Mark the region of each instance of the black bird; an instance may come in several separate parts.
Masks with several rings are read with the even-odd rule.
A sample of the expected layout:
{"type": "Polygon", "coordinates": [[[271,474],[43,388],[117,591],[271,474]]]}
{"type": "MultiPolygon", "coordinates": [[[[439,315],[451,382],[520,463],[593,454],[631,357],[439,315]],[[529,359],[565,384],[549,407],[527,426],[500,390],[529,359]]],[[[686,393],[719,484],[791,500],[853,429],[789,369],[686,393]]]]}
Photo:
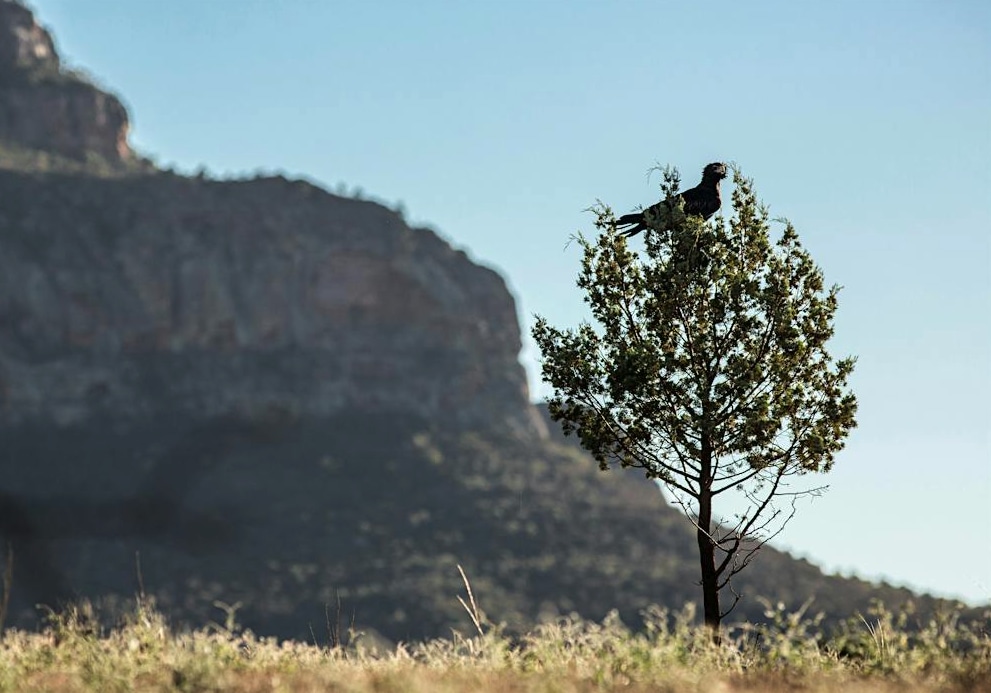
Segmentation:
{"type": "MultiPolygon", "coordinates": [[[[727,168],[724,163],[709,163],[704,169],[700,184],[677,195],[684,201],[684,214],[689,215],[699,215],[706,221],[717,212],[721,205],[720,188],[720,181],[727,177],[727,168]]],[[[621,228],[621,234],[630,237],[648,228],[648,218],[658,218],[667,211],[662,207],[670,200],[663,200],[642,211],[632,213],[621,216],[616,223],[617,228],[621,228]]]]}

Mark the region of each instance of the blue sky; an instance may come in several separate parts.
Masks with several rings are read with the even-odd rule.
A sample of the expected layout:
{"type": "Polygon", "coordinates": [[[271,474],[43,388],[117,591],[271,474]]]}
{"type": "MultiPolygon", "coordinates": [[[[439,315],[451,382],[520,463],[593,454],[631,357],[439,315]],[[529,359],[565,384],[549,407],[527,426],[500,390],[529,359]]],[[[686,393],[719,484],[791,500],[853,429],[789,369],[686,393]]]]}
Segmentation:
{"type": "MultiPolygon", "coordinates": [[[[829,477],[830,492],[802,509],[776,543],[829,569],[991,603],[991,544],[987,530],[991,492],[991,3],[901,0],[815,3],[507,0],[501,2],[253,0],[31,0],[43,24],[52,27],[62,56],[123,97],[132,112],[133,144],[159,161],[190,172],[201,165],[218,175],[280,170],[405,206],[411,221],[431,226],[478,261],[501,270],[517,298],[524,330],[537,312],[560,326],[575,325],[587,315],[574,282],[580,255],[568,236],[593,227],[585,209],[599,198],[621,213],[657,199],[657,181],[646,176],[655,162],[677,165],[690,185],[708,161],[734,161],[750,176],[773,215],[790,218],[830,282],[842,285],[834,353],[860,357],[852,383],[860,401],[859,424],[829,477]]],[[[522,355],[539,397],[535,351],[527,344],[522,355]]]]}

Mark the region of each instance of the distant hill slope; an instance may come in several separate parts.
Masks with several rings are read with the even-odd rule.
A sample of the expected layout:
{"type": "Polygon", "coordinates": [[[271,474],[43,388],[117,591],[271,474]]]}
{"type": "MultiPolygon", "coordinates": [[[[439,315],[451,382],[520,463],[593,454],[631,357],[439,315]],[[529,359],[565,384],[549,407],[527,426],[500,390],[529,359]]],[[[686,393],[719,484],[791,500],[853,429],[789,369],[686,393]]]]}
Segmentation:
{"type": "MultiPolygon", "coordinates": [[[[126,140],[126,114],[116,99],[61,69],[51,38],[18,2],[0,4],[0,214],[0,533],[15,549],[13,614],[21,625],[34,622],[34,605],[88,596],[111,604],[129,600],[141,582],[174,619],[200,623],[220,615],[214,602],[240,603],[239,619],[260,633],[303,638],[339,595],[357,623],[395,639],[422,638],[469,626],[454,596],[462,590],[456,564],[465,566],[483,609],[515,630],[570,611],[596,620],[615,607],[631,624],[651,602],[677,607],[697,597],[694,539],[685,520],[664,504],[654,484],[632,474],[599,472],[587,456],[552,431],[527,397],[515,304],[502,279],[424,229],[409,228],[398,215],[374,203],[335,196],[307,183],[279,177],[220,182],[159,172],[131,152],[126,140]]],[[[809,564],[768,549],[739,583],[748,596],[760,594],[797,606],[813,595],[818,607],[844,616],[878,596],[896,605],[910,593],[824,575],[809,564]]],[[[738,613],[757,618],[761,607],[749,597],[738,613]]]]}
{"type": "MultiPolygon", "coordinates": [[[[16,508],[35,523],[37,552],[19,562],[19,607],[81,595],[126,600],[136,591],[135,552],[139,552],[144,586],[174,618],[198,624],[219,616],[213,601],[241,602],[240,620],[258,633],[307,638],[309,623],[323,624],[323,607],[340,597],[360,628],[372,628],[395,641],[434,636],[470,627],[455,597],[462,592],[456,564],[467,570],[480,603],[492,619],[520,631],[540,620],[574,612],[597,620],[616,607],[625,621],[635,625],[643,608],[654,603],[675,607],[698,599],[693,536],[681,515],[665,505],[653,483],[628,473],[601,473],[589,457],[563,443],[517,439],[492,430],[451,427],[404,412],[349,411],[322,417],[191,420],[178,415],[117,429],[109,418],[67,427],[31,426],[4,431],[4,448],[20,473],[16,508]]],[[[737,584],[746,596],[734,617],[761,618],[757,594],[796,607],[812,596],[816,607],[838,617],[865,610],[875,597],[895,606],[913,597],[910,592],[822,574],[815,566],[768,548],[737,584]]],[[[935,607],[933,599],[918,597],[923,612],[935,607]]]]}

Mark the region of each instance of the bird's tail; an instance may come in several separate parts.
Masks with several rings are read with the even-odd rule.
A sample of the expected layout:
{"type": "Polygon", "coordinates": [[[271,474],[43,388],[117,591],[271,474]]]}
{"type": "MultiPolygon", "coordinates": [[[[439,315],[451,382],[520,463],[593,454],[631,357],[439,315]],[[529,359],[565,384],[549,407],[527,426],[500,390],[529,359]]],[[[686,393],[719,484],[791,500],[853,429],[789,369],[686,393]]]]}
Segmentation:
{"type": "Polygon", "coordinates": [[[629,237],[637,234],[644,228],[643,223],[643,217],[642,213],[633,213],[624,215],[617,219],[615,225],[621,236],[629,237]]]}

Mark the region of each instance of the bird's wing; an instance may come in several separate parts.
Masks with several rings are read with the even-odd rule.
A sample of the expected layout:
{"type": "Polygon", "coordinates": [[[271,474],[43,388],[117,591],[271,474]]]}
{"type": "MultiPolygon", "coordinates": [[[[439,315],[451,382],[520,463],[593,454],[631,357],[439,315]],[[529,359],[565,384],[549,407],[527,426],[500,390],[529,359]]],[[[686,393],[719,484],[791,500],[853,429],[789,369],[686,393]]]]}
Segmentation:
{"type": "Polygon", "coordinates": [[[681,196],[684,201],[684,213],[691,214],[700,215],[704,213],[705,204],[705,196],[699,188],[695,187],[681,193],[681,196]]]}
{"type": "Polygon", "coordinates": [[[707,219],[713,215],[720,208],[720,200],[717,191],[698,186],[681,193],[681,196],[684,201],[684,212],[689,215],[697,215],[707,219]]]}

